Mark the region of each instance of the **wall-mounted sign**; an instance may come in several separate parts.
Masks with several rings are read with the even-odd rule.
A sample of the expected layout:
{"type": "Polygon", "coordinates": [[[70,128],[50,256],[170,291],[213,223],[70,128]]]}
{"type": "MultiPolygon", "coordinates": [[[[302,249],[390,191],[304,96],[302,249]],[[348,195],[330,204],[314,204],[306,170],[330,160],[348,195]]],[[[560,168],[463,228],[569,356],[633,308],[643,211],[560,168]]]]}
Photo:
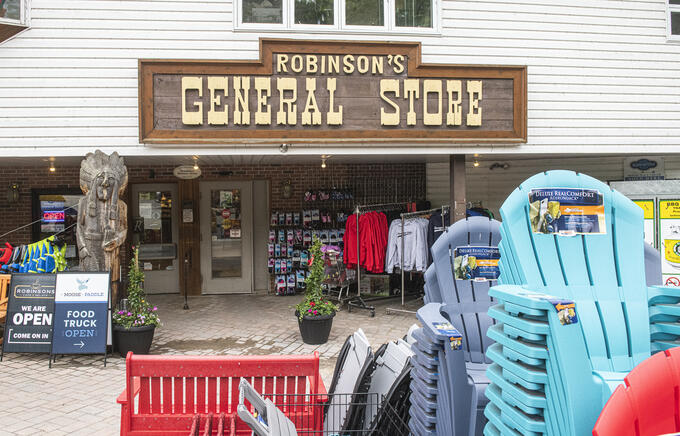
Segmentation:
{"type": "Polygon", "coordinates": [[[193,165],[183,165],[176,167],[173,171],[174,176],[180,179],[195,179],[201,176],[202,173],[200,168],[198,167],[195,168],[193,165]]]}
{"type": "Polygon", "coordinates": [[[12,275],[11,279],[2,353],[9,352],[22,352],[49,353],[51,348],[56,274],[16,274],[12,275]]]}
{"type": "Polygon", "coordinates": [[[680,198],[659,200],[658,204],[659,214],[659,237],[661,245],[662,265],[662,277],[664,285],[669,286],[680,287],[680,198]]]}
{"type": "Polygon", "coordinates": [[[653,246],[656,246],[655,239],[655,231],[654,227],[655,223],[655,204],[653,199],[641,199],[639,200],[633,200],[633,202],[643,209],[644,217],[644,238],[645,242],[653,246]]]}
{"type": "Polygon", "coordinates": [[[644,158],[634,157],[624,159],[623,169],[624,175],[624,180],[628,181],[641,180],[663,180],[665,177],[665,170],[664,159],[661,157],[654,157],[644,158]]]}
{"type": "Polygon", "coordinates": [[[299,142],[317,140],[344,142],[355,140],[445,140],[511,142],[526,142],[526,66],[469,66],[421,64],[420,43],[404,43],[274,40],[262,39],[260,61],[196,61],[140,60],[141,101],[140,141],[150,143],[177,142],[241,142],[245,139],[299,142]]]}

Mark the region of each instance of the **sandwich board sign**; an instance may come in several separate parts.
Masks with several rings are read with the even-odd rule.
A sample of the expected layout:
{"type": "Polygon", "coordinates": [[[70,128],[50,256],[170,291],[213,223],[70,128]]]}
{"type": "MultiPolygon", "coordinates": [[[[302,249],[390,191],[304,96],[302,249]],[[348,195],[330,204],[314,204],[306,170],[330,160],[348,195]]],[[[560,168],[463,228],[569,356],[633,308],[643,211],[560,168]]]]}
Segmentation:
{"type": "Polygon", "coordinates": [[[14,273],[11,277],[2,353],[9,352],[36,353],[49,353],[51,348],[56,274],[42,274],[14,273]]]}
{"type": "Polygon", "coordinates": [[[51,357],[58,354],[105,354],[104,364],[106,365],[108,322],[108,309],[110,289],[110,280],[108,272],[75,272],[57,274],[54,303],[54,331],[52,339],[51,357]]]}

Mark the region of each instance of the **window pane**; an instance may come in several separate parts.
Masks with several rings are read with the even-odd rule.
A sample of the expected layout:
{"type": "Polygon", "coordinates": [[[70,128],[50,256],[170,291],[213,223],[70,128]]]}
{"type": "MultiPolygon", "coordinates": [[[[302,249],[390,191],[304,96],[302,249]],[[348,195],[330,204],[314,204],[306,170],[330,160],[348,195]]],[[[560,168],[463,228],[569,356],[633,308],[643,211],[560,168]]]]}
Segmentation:
{"type": "Polygon", "coordinates": [[[334,24],[334,4],[333,0],[295,0],[295,24],[311,24],[330,25],[334,24]]]}
{"type": "Polygon", "coordinates": [[[673,5],[680,5],[680,0],[670,0],[670,4],[673,5]]]}
{"type": "Polygon", "coordinates": [[[20,9],[21,5],[21,0],[0,0],[0,18],[4,18],[8,19],[19,20],[21,19],[20,9]]]}
{"type": "Polygon", "coordinates": [[[384,26],[384,5],[383,0],[346,0],[346,25],[352,25],[375,26],[384,26]]]}
{"type": "Polygon", "coordinates": [[[676,35],[680,35],[680,12],[676,13],[671,13],[671,34],[676,35]]]}
{"type": "Polygon", "coordinates": [[[211,264],[212,278],[242,277],[242,256],[243,252],[241,226],[240,188],[231,190],[211,190],[211,264]]]}
{"type": "Polygon", "coordinates": [[[243,23],[282,23],[282,0],[242,0],[243,8],[243,23]]]}
{"type": "Polygon", "coordinates": [[[400,27],[421,27],[432,28],[432,0],[396,0],[395,11],[396,25],[400,27]]]}

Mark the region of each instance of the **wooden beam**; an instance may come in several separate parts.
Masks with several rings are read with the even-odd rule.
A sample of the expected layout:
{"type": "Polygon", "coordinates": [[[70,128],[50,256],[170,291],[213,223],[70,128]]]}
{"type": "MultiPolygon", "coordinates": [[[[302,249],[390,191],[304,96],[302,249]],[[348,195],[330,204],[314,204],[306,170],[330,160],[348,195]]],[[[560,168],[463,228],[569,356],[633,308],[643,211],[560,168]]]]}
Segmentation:
{"type": "Polygon", "coordinates": [[[453,212],[452,215],[452,223],[466,218],[466,185],[465,162],[465,155],[461,154],[454,154],[449,156],[450,180],[450,204],[453,212]]]}

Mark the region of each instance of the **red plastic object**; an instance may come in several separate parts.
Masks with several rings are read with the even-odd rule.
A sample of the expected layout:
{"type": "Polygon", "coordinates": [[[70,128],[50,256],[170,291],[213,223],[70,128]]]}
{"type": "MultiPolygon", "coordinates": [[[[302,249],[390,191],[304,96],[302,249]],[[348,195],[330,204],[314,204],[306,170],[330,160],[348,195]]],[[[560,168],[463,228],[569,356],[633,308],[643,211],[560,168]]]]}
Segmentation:
{"type": "MultiPolygon", "coordinates": [[[[218,428],[217,415],[224,414],[230,419],[231,436],[251,436],[251,429],[235,417],[239,399],[239,383],[241,376],[249,379],[255,389],[265,397],[284,393],[290,404],[283,404],[280,408],[296,425],[298,431],[311,432],[321,432],[323,428],[323,405],[327,393],[319,372],[319,354],[300,356],[168,356],[134,355],[131,351],[126,357],[126,388],[117,400],[121,407],[120,435],[152,435],[185,436],[191,433],[195,415],[213,414],[218,428]],[[308,403],[313,400],[314,406],[308,403]]],[[[223,433],[228,435],[226,427],[223,433]]]]}
{"type": "Polygon", "coordinates": [[[652,436],[680,432],[680,346],[656,354],[635,367],[624,379],[625,385],[618,386],[606,404],[597,421],[593,430],[593,436],[652,436]]]}

